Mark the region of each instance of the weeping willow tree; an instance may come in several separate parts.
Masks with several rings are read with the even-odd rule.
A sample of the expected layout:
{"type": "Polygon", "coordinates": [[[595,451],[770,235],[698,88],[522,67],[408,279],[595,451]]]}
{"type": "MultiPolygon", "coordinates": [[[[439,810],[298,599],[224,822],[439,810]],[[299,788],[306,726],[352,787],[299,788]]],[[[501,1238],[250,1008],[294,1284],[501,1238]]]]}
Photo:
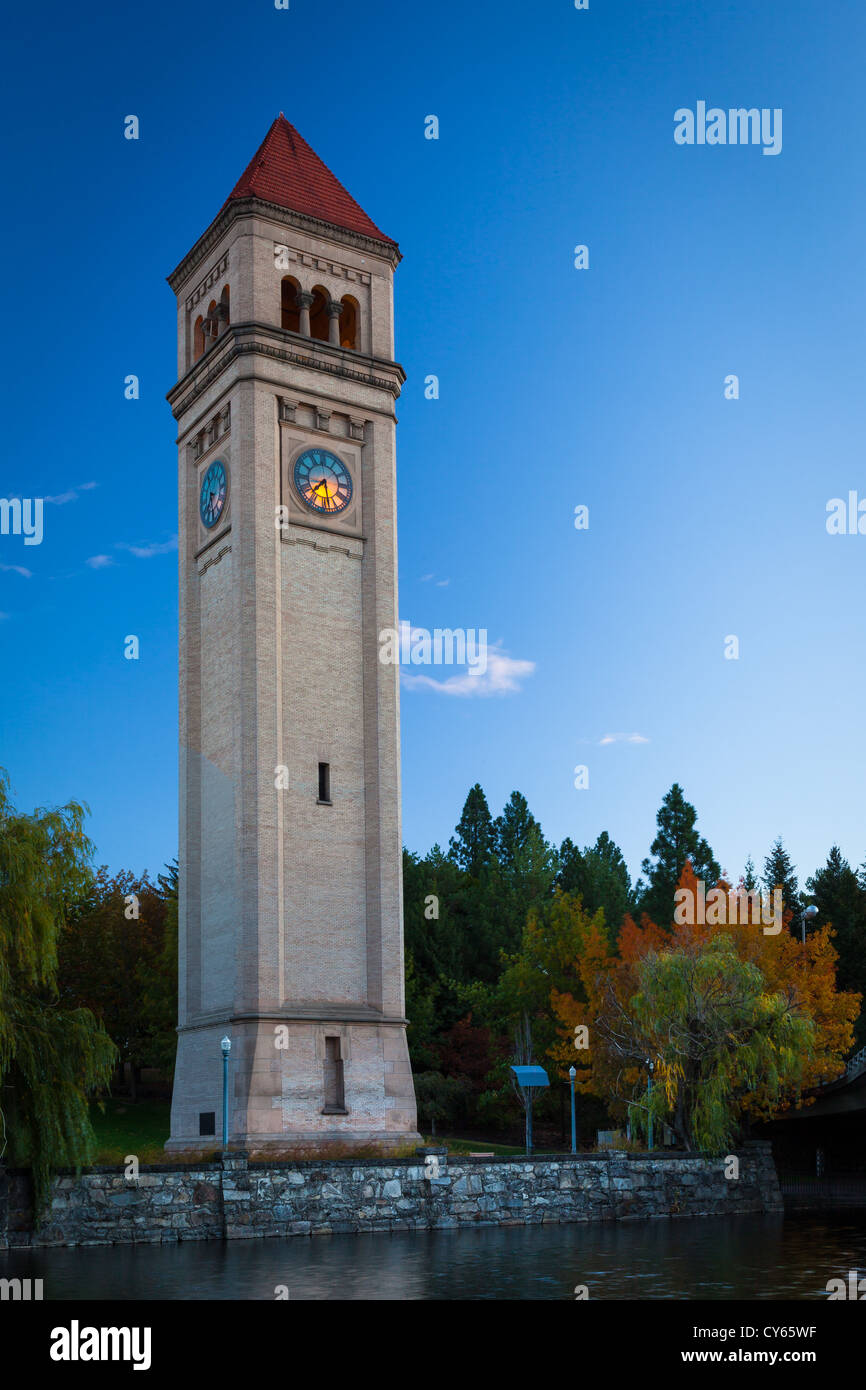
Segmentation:
{"type": "Polygon", "coordinates": [[[85,809],[76,803],[27,815],[17,812],[8,799],[8,777],[0,768],[0,1162],[31,1166],[37,1212],[45,1209],[52,1167],[79,1166],[91,1160],[95,1141],[89,1118],[88,1095],[109,1080],[117,1049],[88,1009],[62,1009],[57,998],[57,939],[66,914],[73,902],[85,893],[90,882],[92,846],[83,831],[85,809]]]}
{"type": "Polygon", "coordinates": [[[735,1141],[744,1098],[761,1083],[771,1095],[798,1083],[815,1043],[815,1025],[792,992],[770,991],[759,967],[738,957],[732,940],[721,936],[672,950],[650,951],[637,965],[638,990],[626,1007],[600,1021],[608,1046],[632,1067],[643,1063],[643,1076],[648,1079],[652,1062],[652,1087],[642,1080],[629,1097],[629,1114],[634,1128],[646,1134],[650,1117],[658,1134],[662,1123],[668,1124],[684,1147],[716,1155],[727,1151],[735,1141]]]}

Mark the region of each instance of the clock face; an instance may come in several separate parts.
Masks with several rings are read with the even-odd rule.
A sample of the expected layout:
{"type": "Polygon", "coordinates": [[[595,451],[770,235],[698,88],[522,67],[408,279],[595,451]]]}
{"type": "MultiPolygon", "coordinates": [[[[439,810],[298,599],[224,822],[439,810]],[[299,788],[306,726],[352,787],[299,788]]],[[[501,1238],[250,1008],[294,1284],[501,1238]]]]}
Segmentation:
{"type": "Polygon", "coordinates": [[[353,487],[349,471],[339,458],[328,450],[313,448],[301,453],[294,466],[294,481],[296,490],[307,507],[318,512],[333,515],[343,512],[352,499],[353,487]]]}
{"type": "Polygon", "coordinates": [[[219,520],[224,510],[227,498],[227,475],[225,465],[217,459],[209,466],[202,480],[200,495],[200,513],[203,524],[209,529],[213,528],[219,520]]]}

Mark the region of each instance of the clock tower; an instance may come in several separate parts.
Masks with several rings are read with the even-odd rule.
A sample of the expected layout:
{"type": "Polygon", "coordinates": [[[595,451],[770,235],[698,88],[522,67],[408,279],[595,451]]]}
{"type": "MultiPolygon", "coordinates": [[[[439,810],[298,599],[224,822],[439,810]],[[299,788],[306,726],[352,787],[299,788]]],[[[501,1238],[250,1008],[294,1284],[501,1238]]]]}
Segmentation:
{"type": "Polygon", "coordinates": [[[287,1153],[371,1145],[387,1150],[419,1140],[404,1017],[398,668],[380,661],[379,633],[397,628],[395,406],[405,375],[393,355],[393,276],[400,254],[281,113],[214,220],[168,279],[178,299],[178,382],[168,394],[179,433],[180,670],[179,1033],[169,1151],[214,1148],[222,1135],[222,1038],[229,1037],[228,1143],[255,1152],[287,1153]]]}

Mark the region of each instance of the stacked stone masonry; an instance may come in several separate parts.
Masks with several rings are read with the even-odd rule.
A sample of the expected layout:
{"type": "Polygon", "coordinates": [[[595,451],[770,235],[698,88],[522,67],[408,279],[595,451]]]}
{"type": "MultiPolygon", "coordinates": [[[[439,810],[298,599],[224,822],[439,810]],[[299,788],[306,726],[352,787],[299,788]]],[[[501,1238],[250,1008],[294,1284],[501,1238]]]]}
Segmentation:
{"type": "Polygon", "coordinates": [[[116,1169],[101,1168],[53,1179],[51,1207],[38,1230],[33,1231],[28,1177],[12,1171],[0,1182],[0,1248],[136,1243],[438,1229],[482,1225],[508,1225],[704,1216],[782,1211],[782,1198],[769,1144],[753,1143],[739,1150],[739,1178],[725,1178],[726,1162],[687,1155],[630,1155],[618,1150],[585,1156],[506,1159],[438,1158],[439,1176],[428,1177],[423,1158],[368,1161],[350,1159],[285,1163],[249,1163],[242,1153],[230,1153],[219,1162],[194,1167],[142,1168],[136,1181],[127,1179],[116,1169]]]}

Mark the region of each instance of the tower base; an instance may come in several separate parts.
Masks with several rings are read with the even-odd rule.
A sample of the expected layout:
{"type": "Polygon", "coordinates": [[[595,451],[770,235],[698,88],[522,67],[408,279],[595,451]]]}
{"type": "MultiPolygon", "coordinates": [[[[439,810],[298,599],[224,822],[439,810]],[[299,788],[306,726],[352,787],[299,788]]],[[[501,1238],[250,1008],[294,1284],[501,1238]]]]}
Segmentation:
{"type": "Polygon", "coordinates": [[[165,1147],[167,1152],[199,1152],[222,1147],[223,1114],[221,1037],[230,1036],[228,1145],[256,1156],[313,1156],[373,1150],[388,1153],[420,1143],[404,1021],[281,1018],[275,1014],[264,1018],[228,1018],[180,1030],[171,1116],[171,1136],[165,1147]]]}

